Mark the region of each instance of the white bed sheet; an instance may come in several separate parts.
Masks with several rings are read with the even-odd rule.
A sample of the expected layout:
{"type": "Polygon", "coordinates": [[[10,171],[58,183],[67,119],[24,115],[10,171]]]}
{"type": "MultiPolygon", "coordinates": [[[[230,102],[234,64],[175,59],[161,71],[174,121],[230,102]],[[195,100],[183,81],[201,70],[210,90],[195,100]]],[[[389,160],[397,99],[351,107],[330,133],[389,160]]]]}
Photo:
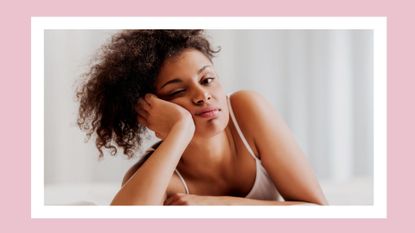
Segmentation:
{"type": "MultiPolygon", "coordinates": [[[[120,188],[120,184],[114,183],[86,183],[84,184],[54,184],[45,186],[45,205],[109,205],[112,199],[120,188]]],[[[373,205],[373,183],[371,178],[363,177],[345,182],[321,181],[320,184],[328,200],[330,205],[373,205]]]]}

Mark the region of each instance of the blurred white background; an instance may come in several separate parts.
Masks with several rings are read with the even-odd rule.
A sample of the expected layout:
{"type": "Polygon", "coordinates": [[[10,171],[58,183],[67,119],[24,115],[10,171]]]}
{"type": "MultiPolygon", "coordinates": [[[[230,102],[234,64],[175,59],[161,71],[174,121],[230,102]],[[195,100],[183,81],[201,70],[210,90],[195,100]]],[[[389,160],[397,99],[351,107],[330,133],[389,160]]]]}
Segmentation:
{"type": "MultiPolygon", "coordinates": [[[[214,62],[222,83],[228,92],[244,89],[255,90],[265,96],[282,115],[293,132],[299,144],[305,152],[315,172],[330,203],[338,205],[373,205],[373,33],[369,30],[207,30],[212,46],[222,48],[214,62]]],[[[104,159],[98,161],[98,154],[93,137],[88,143],[84,142],[85,134],[78,129],[76,123],[78,105],[75,101],[75,89],[81,74],[85,72],[100,46],[107,42],[115,31],[91,30],[46,30],[45,35],[45,169],[45,204],[108,204],[119,187],[123,176],[127,169],[137,161],[141,152],[134,159],[128,160],[121,152],[115,157],[105,154],[104,159]]],[[[146,146],[150,146],[154,139],[146,141],[146,146]]]]}

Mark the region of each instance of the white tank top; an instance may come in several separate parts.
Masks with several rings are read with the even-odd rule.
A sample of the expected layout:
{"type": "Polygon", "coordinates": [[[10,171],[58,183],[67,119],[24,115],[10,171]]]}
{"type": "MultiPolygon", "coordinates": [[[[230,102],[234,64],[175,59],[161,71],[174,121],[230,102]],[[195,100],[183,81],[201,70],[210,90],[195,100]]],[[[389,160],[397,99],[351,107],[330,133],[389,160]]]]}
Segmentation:
{"type": "MultiPolygon", "coordinates": [[[[273,182],[268,174],[266,170],[263,166],[261,161],[254,153],[246,139],[243,134],[238,124],[233,111],[230,100],[229,95],[227,98],[228,106],[231,118],[239,135],[245,146],[251,156],[256,162],[256,176],[255,181],[249,193],[245,196],[246,198],[262,200],[278,200],[282,201],[283,199],[276,188],[273,182]]],[[[186,194],[190,194],[189,189],[184,179],[177,169],[175,171],[178,176],[183,184],[184,188],[185,188],[186,194]]]]}

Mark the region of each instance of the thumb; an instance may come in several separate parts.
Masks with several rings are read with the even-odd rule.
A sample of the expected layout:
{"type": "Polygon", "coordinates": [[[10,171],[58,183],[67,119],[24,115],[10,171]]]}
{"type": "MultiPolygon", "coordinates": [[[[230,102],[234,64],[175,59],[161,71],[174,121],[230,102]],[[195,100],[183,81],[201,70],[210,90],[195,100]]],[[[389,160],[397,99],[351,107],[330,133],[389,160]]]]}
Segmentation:
{"type": "Polygon", "coordinates": [[[153,94],[149,93],[145,95],[144,99],[145,99],[147,103],[151,104],[156,98],[157,97],[153,94]]]}

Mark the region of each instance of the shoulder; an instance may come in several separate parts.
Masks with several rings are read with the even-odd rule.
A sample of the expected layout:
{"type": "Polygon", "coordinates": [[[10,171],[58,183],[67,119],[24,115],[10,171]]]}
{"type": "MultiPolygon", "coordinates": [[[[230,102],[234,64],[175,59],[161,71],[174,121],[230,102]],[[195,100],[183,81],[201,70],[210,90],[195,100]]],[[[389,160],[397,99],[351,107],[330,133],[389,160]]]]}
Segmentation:
{"type": "Polygon", "coordinates": [[[252,114],[256,115],[267,109],[270,105],[270,103],[259,93],[254,91],[248,90],[243,90],[232,93],[229,97],[231,102],[231,103],[233,111],[234,109],[235,114],[241,113],[248,114],[252,114]]]}
{"type": "Polygon", "coordinates": [[[230,96],[232,103],[236,102],[237,103],[245,101],[250,101],[248,102],[256,101],[259,99],[263,98],[262,95],[257,92],[250,90],[241,90],[239,91],[233,92],[230,96]]]}
{"type": "Polygon", "coordinates": [[[246,90],[242,90],[233,93],[229,96],[230,100],[233,111],[238,122],[242,128],[249,130],[254,130],[259,120],[264,120],[264,116],[270,111],[275,111],[269,102],[259,93],[254,91],[246,90]]]}
{"type": "Polygon", "coordinates": [[[242,90],[234,93],[229,97],[231,104],[232,109],[239,126],[243,134],[247,140],[256,155],[260,158],[260,155],[257,141],[262,138],[260,128],[266,126],[266,125],[270,119],[266,116],[272,107],[270,105],[260,93],[253,91],[246,90],[242,90]]]}

